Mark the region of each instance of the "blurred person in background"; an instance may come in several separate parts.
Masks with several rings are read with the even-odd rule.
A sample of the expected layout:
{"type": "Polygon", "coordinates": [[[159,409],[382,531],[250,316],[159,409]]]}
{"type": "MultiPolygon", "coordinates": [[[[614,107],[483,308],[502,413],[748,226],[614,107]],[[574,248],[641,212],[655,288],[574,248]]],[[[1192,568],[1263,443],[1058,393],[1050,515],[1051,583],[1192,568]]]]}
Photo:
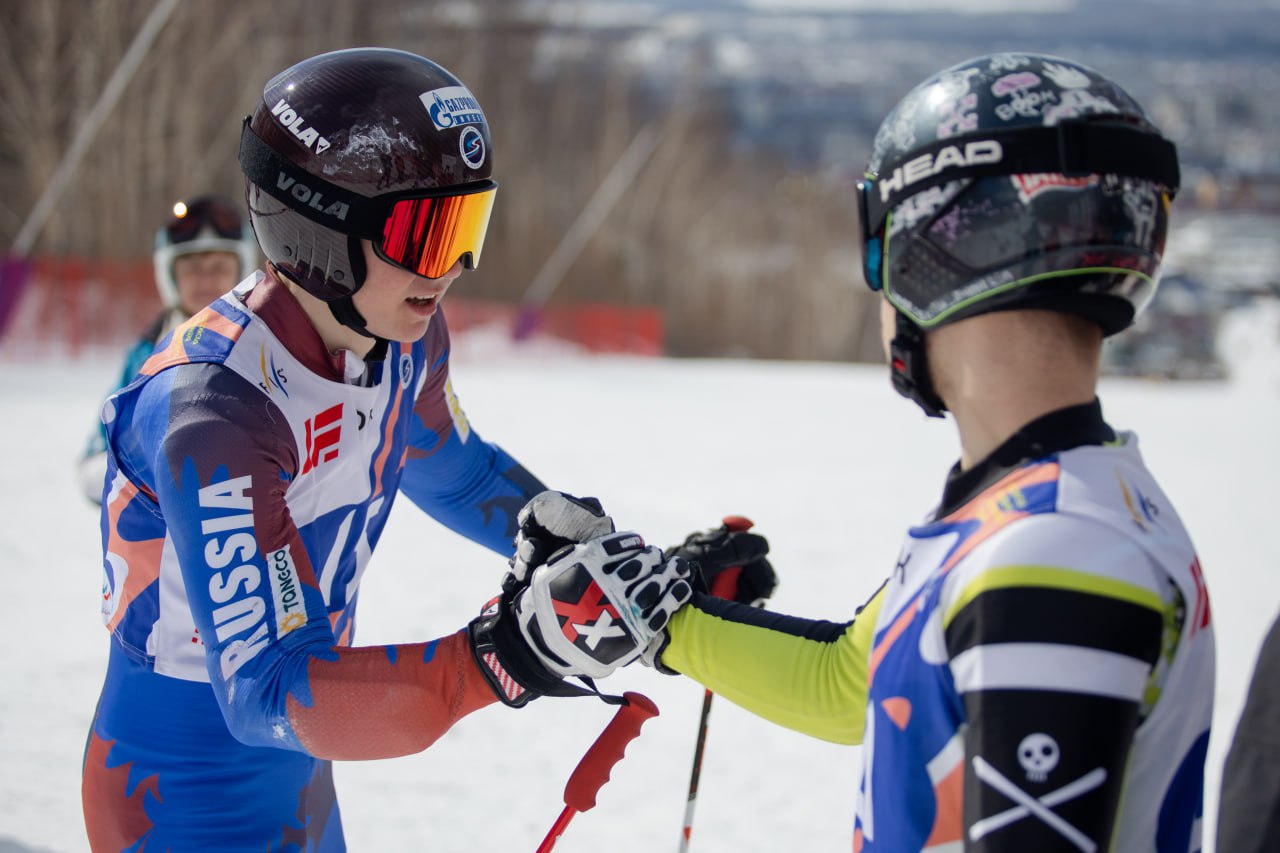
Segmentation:
{"type": "MultiPolygon", "coordinates": [[[[153,352],[158,341],[178,325],[230,290],[257,265],[257,247],[247,221],[234,202],[220,195],[204,194],[178,200],[172,207],[167,221],[157,230],[153,255],[155,281],[163,306],[161,311],[126,353],[123,366],[111,394],[126,386],[153,352]]],[[[79,463],[80,482],[86,498],[96,504],[101,501],[107,463],[105,432],[100,422],[91,434],[79,463]]]]}
{"type": "MultiPolygon", "coordinates": [[[[541,695],[592,695],[565,677],[607,675],[639,651],[600,664],[568,642],[557,621],[558,591],[532,585],[526,567],[567,543],[606,534],[614,527],[597,503],[545,492],[541,482],[499,446],[483,439],[465,415],[450,381],[450,337],[440,303],[465,270],[478,265],[496,190],[489,128],[481,105],[460,80],[427,58],[400,51],[364,47],[311,57],[271,78],[242,131],[239,160],[246,177],[249,217],[267,265],[163,337],[133,380],[103,406],[108,464],[102,511],[103,558],[102,616],[111,636],[107,673],[86,746],[81,800],[93,850],[343,850],[345,845],[330,761],[397,757],[426,749],[462,717],[497,701],[516,708],[541,695]],[[429,641],[353,648],[359,582],[400,492],[440,523],[511,561],[500,592],[470,624],[429,641]]],[[[683,595],[687,581],[652,563],[631,577],[669,602],[683,595]]],[[[635,536],[623,534],[598,545],[616,560],[643,553],[635,536]]],[[[544,411],[511,413],[512,427],[532,417],[574,418],[551,401],[544,411]]],[[[409,595],[411,574],[429,596],[424,566],[402,566],[409,595]]]]}
{"type": "MultiPolygon", "coordinates": [[[[1093,70],[1065,59],[1029,54],[994,54],[944,70],[907,94],[880,125],[865,181],[858,186],[865,281],[883,296],[881,322],[894,386],[931,416],[952,415],[962,450],[933,512],[908,532],[892,573],[851,621],[837,623],[782,615],[695,593],[671,615],[653,591],[618,582],[623,570],[582,550],[543,565],[563,584],[596,582],[619,612],[640,614],[629,627],[645,661],[666,672],[683,673],[762,717],[822,739],[863,746],[853,851],[1193,851],[1201,848],[1203,777],[1214,695],[1214,644],[1207,591],[1192,541],[1139,453],[1137,437],[1107,424],[1097,394],[1102,339],[1128,327],[1153,298],[1179,171],[1176,152],[1125,90],[1093,70]]],[[[678,576],[683,555],[676,553],[667,570],[678,576]]]]}
{"type": "Polygon", "coordinates": [[[1263,642],[1250,683],[1247,695],[1224,766],[1220,794],[1216,849],[1222,853],[1267,853],[1280,849],[1280,617],[1272,625],[1263,642]]]}

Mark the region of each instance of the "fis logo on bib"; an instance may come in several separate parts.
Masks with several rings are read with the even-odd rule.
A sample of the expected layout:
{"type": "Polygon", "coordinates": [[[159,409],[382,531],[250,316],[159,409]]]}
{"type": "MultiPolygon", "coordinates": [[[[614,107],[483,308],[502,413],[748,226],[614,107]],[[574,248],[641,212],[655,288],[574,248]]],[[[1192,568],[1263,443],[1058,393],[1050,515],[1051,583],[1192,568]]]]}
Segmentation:
{"type": "Polygon", "coordinates": [[[426,92],[419,96],[436,128],[442,130],[468,125],[485,125],[485,117],[474,95],[464,86],[450,86],[426,92]]]}

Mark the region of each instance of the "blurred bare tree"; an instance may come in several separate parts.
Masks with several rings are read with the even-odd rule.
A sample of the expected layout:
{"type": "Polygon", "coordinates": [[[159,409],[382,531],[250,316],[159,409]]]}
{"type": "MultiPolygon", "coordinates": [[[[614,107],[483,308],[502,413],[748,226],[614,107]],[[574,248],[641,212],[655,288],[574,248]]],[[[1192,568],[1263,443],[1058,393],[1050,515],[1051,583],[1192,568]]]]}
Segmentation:
{"type": "MultiPolygon", "coordinates": [[[[253,110],[267,79],[293,62],[326,50],[373,44],[410,50],[434,59],[460,76],[483,103],[493,131],[500,193],[481,268],[466,278],[466,296],[518,300],[609,170],[645,124],[657,123],[660,140],[638,177],[594,234],[550,299],[552,304],[589,301],[655,305],[665,314],[668,351],[672,354],[851,360],[879,359],[873,301],[858,284],[852,187],[789,171],[766,154],[739,151],[731,144],[729,123],[695,56],[679,73],[678,91],[658,97],[633,68],[618,61],[607,38],[546,17],[523,0],[473,0],[468,4],[406,0],[185,0],[177,7],[98,136],[36,243],[36,253],[145,258],[156,226],[173,198],[206,190],[240,196],[244,189],[235,159],[241,118],[253,110]]],[[[9,246],[155,0],[0,0],[0,236],[9,246]]]]}

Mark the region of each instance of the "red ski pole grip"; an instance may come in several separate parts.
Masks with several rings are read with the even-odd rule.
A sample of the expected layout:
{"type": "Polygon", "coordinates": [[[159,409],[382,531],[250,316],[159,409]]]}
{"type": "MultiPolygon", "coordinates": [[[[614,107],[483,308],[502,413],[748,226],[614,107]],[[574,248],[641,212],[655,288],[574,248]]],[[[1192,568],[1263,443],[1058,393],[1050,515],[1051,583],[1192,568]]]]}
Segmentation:
{"type": "Polygon", "coordinates": [[[639,733],[643,722],[659,713],[655,704],[642,694],[627,691],[624,695],[627,704],[620,706],[614,717],[583,756],[567,782],[564,794],[565,803],[577,811],[584,812],[594,807],[598,791],[608,780],[613,767],[624,755],[626,747],[639,733]]]}
{"type": "Polygon", "coordinates": [[[733,566],[725,569],[715,576],[711,586],[711,594],[716,597],[731,600],[735,598],[737,590],[739,577],[742,570],[742,566],[733,566]]]}
{"type": "MultiPolygon", "coordinates": [[[[736,597],[739,577],[742,570],[742,566],[733,566],[725,569],[716,575],[712,583],[710,592],[713,596],[731,600],[736,597]]],[[[725,528],[732,532],[743,532],[749,530],[753,525],[752,520],[744,516],[731,515],[723,517],[722,523],[725,528]]]]}

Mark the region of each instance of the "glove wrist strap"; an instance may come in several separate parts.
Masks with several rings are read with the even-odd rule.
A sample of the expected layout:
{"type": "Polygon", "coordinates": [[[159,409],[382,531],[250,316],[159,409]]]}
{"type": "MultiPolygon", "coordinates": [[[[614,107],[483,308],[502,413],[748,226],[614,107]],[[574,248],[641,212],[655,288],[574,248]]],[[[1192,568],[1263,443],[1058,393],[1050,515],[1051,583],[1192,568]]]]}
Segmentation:
{"type": "Polygon", "coordinates": [[[546,695],[565,697],[596,696],[607,704],[618,705],[625,704],[624,698],[599,691],[593,680],[585,676],[578,677],[587,687],[580,687],[564,680],[543,666],[530,651],[519,631],[508,601],[515,596],[504,595],[490,602],[480,616],[469,624],[468,633],[473,657],[480,671],[499,700],[511,707],[522,707],[539,696],[546,695]]]}

